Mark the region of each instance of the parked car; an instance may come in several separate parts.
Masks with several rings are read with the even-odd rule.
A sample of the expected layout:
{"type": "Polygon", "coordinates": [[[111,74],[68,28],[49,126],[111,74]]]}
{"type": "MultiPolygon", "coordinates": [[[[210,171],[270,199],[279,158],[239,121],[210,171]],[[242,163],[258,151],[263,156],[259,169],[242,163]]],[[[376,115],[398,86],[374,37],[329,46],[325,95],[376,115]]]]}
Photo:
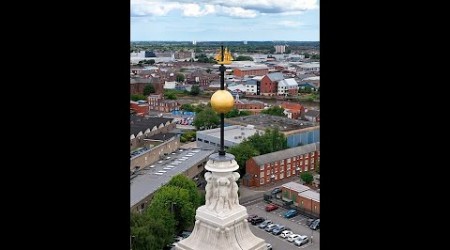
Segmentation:
{"type": "Polygon", "coordinates": [[[255,214],[251,214],[247,217],[247,221],[250,222],[252,222],[250,221],[254,218],[257,218],[259,216],[255,214]]]}
{"type": "Polygon", "coordinates": [[[277,187],[278,188],[274,188],[271,193],[273,195],[275,195],[282,192],[282,190],[281,189],[277,187]]]}
{"type": "Polygon", "coordinates": [[[294,240],[294,244],[297,246],[301,246],[309,242],[309,240],[308,236],[304,235],[301,235],[294,240]]]}
{"type": "Polygon", "coordinates": [[[276,235],[280,235],[282,231],[286,230],[285,229],[285,226],[283,225],[278,225],[277,227],[272,230],[272,234],[276,235]]]}
{"type": "Polygon", "coordinates": [[[284,230],[280,235],[280,237],[285,238],[286,238],[293,234],[293,232],[289,230],[284,230]]]}
{"type": "Polygon", "coordinates": [[[306,221],[306,225],[309,226],[316,220],[314,219],[309,219],[306,221]]]}
{"type": "Polygon", "coordinates": [[[269,243],[267,243],[267,250],[272,250],[272,245],[269,243]]]}
{"type": "Polygon", "coordinates": [[[272,232],[273,229],[277,227],[275,226],[278,224],[268,224],[270,225],[266,226],[265,231],[268,232],[272,232]]]}
{"type": "Polygon", "coordinates": [[[278,208],[279,207],[274,204],[268,204],[265,208],[266,211],[268,212],[278,209],[278,208]]]}
{"type": "Polygon", "coordinates": [[[311,229],[315,230],[320,229],[320,219],[318,219],[314,221],[310,226],[311,229]]]}
{"type": "Polygon", "coordinates": [[[290,209],[292,210],[288,210],[284,215],[285,218],[291,218],[297,215],[298,213],[298,211],[294,209],[290,209]]]}
{"type": "Polygon", "coordinates": [[[259,225],[258,227],[262,229],[266,227],[267,225],[272,224],[272,221],[270,220],[266,220],[264,221],[260,224],[259,225]]]}
{"type": "Polygon", "coordinates": [[[263,222],[264,220],[265,222],[265,218],[261,217],[256,217],[258,218],[254,218],[250,221],[252,225],[255,225],[263,222]]]}
{"type": "Polygon", "coordinates": [[[298,234],[294,234],[290,235],[287,239],[287,241],[292,242],[294,241],[299,237],[301,236],[298,234]]]}

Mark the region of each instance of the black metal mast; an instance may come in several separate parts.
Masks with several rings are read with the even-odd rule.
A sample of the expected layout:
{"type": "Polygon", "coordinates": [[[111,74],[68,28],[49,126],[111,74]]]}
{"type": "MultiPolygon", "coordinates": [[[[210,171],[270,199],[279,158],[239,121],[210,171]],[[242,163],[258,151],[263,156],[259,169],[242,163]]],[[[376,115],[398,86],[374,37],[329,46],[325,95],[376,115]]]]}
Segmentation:
{"type": "MultiPolygon", "coordinates": [[[[224,143],[224,113],[220,113],[221,122],[220,125],[220,146],[219,155],[221,156],[225,156],[224,143]]],[[[220,86],[220,90],[224,90],[224,79],[225,67],[223,63],[224,61],[224,48],[222,44],[221,49],[222,64],[219,68],[221,76],[220,86]]]]}

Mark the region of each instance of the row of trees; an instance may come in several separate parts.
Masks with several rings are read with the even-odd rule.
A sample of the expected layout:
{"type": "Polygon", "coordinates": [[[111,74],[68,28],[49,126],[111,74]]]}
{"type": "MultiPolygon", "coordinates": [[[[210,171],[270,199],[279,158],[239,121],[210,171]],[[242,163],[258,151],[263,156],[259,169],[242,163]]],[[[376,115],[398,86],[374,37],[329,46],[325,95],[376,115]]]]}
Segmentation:
{"type": "MultiPolygon", "coordinates": [[[[188,111],[192,111],[198,113],[194,119],[193,124],[197,130],[202,130],[206,129],[215,128],[219,126],[220,122],[220,118],[219,114],[214,111],[211,107],[210,102],[206,105],[201,105],[195,106],[187,104],[182,105],[182,109],[188,111]]],[[[248,111],[240,111],[235,108],[229,112],[225,114],[225,118],[231,118],[241,116],[247,116],[252,114],[248,111]]]]}
{"type": "Polygon", "coordinates": [[[246,161],[252,157],[277,151],[289,148],[287,147],[287,139],[284,134],[277,129],[266,129],[264,134],[260,135],[257,133],[243,140],[243,142],[238,145],[229,148],[228,152],[234,155],[237,162],[239,166],[239,171],[241,176],[245,175],[245,167],[246,161]]]}
{"type": "Polygon", "coordinates": [[[195,212],[198,207],[204,203],[204,197],[198,191],[195,182],[181,174],[174,177],[164,186],[159,189],[155,194],[149,206],[141,213],[131,213],[131,218],[130,222],[131,234],[134,238],[132,245],[133,250],[146,250],[163,249],[166,245],[170,244],[174,241],[173,236],[179,233],[187,228],[192,227],[195,219],[195,212]]]}
{"type": "Polygon", "coordinates": [[[263,114],[265,114],[277,116],[285,116],[284,112],[284,108],[283,108],[279,106],[273,106],[269,108],[262,111],[260,112],[263,114]]]}

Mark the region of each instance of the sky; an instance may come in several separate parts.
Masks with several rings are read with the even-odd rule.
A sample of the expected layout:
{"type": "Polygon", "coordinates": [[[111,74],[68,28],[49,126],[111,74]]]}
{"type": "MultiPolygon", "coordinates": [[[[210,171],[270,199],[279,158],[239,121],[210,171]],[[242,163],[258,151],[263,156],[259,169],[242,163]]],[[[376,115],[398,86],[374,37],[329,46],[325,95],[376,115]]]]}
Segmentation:
{"type": "Polygon", "coordinates": [[[296,41],[319,41],[319,10],[320,0],[199,0],[195,1],[187,0],[131,0],[130,26],[131,32],[130,41],[271,41],[275,40],[296,41]]]}

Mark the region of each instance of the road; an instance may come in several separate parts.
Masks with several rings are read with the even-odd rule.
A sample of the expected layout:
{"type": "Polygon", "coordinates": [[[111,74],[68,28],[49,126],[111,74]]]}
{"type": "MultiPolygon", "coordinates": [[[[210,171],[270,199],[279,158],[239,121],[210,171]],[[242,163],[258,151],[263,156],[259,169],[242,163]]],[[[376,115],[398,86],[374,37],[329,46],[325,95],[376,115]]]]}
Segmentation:
{"type": "Polygon", "coordinates": [[[320,231],[314,231],[309,228],[306,224],[307,218],[301,215],[298,215],[290,219],[283,218],[283,215],[287,210],[283,208],[278,209],[267,213],[264,209],[267,204],[262,201],[255,204],[248,206],[247,207],[248,214],[256,214],[263,217],[271,220],[276,223],[284,225],[290,228],[294,233],[303,235],[307,235],[309,237],[313,236],[313,241],[304,245],[299,247],[278,236],[268,233],[264,230],[250,224],[250,228],[253,233],[258,237],[265,239],[267,243],[272,244],[274,250],[284,250],[304,248],[308,250],[320,250],[320,231]]]}

